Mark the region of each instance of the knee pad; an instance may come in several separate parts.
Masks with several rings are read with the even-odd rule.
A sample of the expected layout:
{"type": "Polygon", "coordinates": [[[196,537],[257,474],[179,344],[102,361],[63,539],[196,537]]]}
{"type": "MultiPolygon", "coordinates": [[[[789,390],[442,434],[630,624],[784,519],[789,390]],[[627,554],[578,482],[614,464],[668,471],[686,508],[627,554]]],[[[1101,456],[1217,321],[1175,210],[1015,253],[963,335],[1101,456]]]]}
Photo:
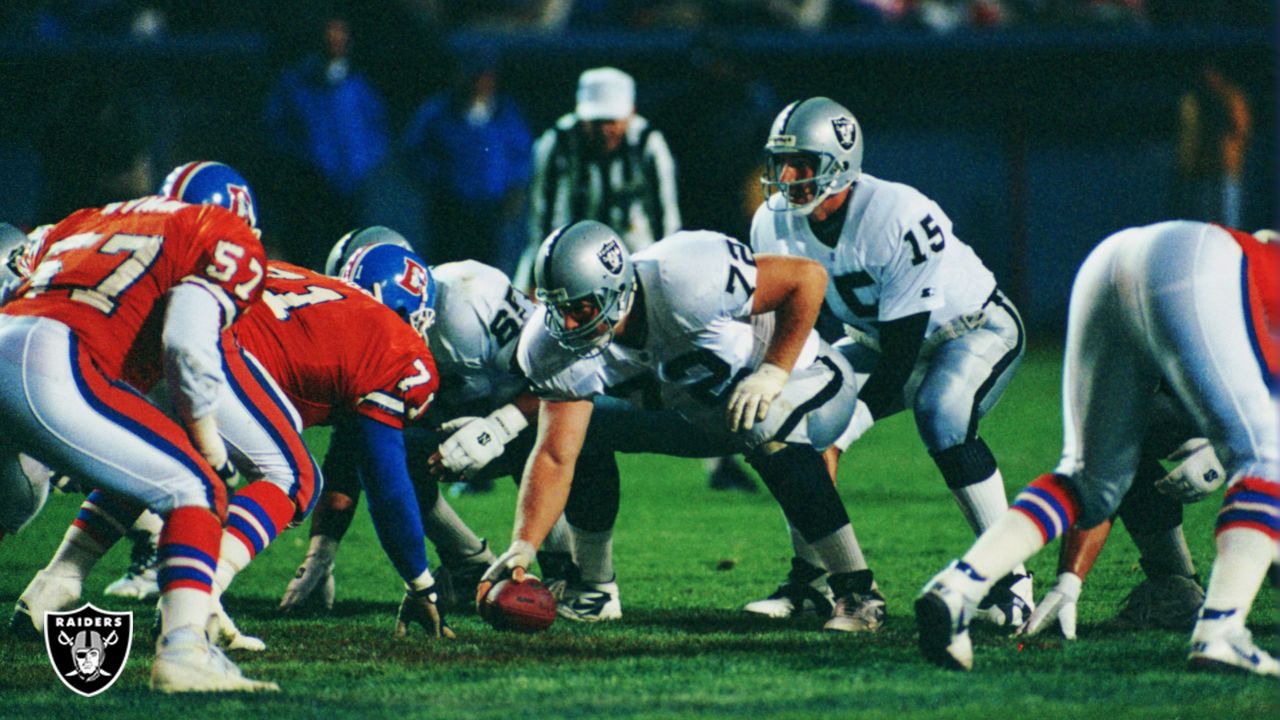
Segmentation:
{"type": "Polygon", "coordinates": [[[757,451],[748,460],[778,502],[788,520],[807,542],[813,542],[829,535],[850,522],[842,502],[832,482],[822,455],[811,446],[790,444],[769,454],[757,451]]]}
{"type": "Polygon", "coordinates": [[[573,527],[592,532],[599,532],[612,529],[617,517],[620,500],[620,477],[614,454],[610,452],[588,453],[584,452],[578,459],[575,469],[574,480],[565,508],[565,517],[573,527]]]}
{"type": "Polygon", "coordinates": [[[996,461],[985,441],[980,438],[975,439],[931,454],[942,475],[947,486],[952,489],[962,488],[984,481],[997,471],[996,461]]]}

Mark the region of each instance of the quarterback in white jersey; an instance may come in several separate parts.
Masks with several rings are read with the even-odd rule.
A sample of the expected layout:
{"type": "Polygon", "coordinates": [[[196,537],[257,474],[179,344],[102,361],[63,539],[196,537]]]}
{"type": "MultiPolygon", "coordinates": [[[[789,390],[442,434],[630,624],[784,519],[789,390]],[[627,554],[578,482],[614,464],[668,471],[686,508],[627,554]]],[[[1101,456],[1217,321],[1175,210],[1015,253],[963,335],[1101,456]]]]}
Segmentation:
{"type": "Polygon", "coordinates": [[[521,578],[555,518],[566,507],[575,467],[593,410],[591,399],[607,393],[647,409],[671,408],[693,423],[714,426],[725,441],[744,451],[797,529],[832,572],[831,585],[837,599],[826,630],[877,630],[884,618],[884,601],[877,591],[820,453],[848,427],[857,394],[850,367],[813,330],[826,281],[820,265],[804,259],[754,255],[745,244],[713,232],[680,232],[631,257],[616,232],[598,222],[584,221],[555,230],[543,243],[535,267],[540,307],[524,328],[517,352],[517,362],[542,400],[538,440],[522,481],[512,545],[490,568],[485,579],[492,582],[509,573],[521,578]]]}
{"type": "MultiPolygon", "coordinates": [[[[1008,507],[1003,482],[992,453],[978,433],[978,421],[995,405],[1019,364],[1025,347],[1023,325],[1013,305],[998,291],[994,277],[970,247],[955,237],[950,219],[937,204],[911,186],[882,180],[862,172],[863,137],[856,119],[846,108],[827,98],[817,97],[789,104],[775,120],[766,144],[765,200],[752,222],[751,243],[754,251],[807,257],[822,264],[830,276],[823,310],[844,325],[848,337],[836,344],[860,376],[859,417],[877,420],[907,408],[913,409],[918,432],[975,533],[984,529],[1008,507]]],[[[997,586],[983,608],[985,618],[1007,625],[1019,625],[1031,610],[1031,580],[1020,567],[997,586]]],[[[773,615],[790,615],[796,594],[821,581],[819,570],[793,561],[793,572],[769,600],[751,604],[748,610],[773,615]]],[[[870,423],[861,421],[844,440],[848,443],[870,423]]]]}

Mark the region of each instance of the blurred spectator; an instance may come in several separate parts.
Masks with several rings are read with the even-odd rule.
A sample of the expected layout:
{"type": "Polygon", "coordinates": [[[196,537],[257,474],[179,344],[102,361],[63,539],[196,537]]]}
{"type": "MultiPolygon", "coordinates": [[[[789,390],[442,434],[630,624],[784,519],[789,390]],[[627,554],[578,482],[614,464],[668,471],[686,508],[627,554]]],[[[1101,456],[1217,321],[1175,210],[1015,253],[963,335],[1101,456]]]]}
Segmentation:
{"type": "Polygon", "coordinates": [[[1175,216],[1204,221],[1219,222],[1231,227],[1242,227],[1243,174],[1251,126],[1251,116],[1248,98],[1214,63],[1206,63],[1180,102],[1177,171],[1175,190],[1175,216]]]}
{"type": "Polygon", "coordinates": [[[266,105],[265,118],[269,148],[277,154],[275,168],[282,180],[273,189],[289,200],[281,204],[292,209],[287,217],[272,217],[273,228],[284,241],[290,260],[319,270],[332,240],[361,222],[366,195],[374,191],[369,181],[387,156],[390,140],[383,97],[352,64],[349,55],[351,40],[348,22],[337,14],[326,14],[322,23],[322,50],[285,70],[271,92],[266,105]]]}
{"type": "Polygon", "coordinates": [[[523,230],[519,225],[531,168],[531,133],[514,99],[499,91],[499,65],[497,55],[483,53],[460,60],[452,88],[430,97],[419,106],[400,141],[406,167],[427,204],[426,241],[422,246],[432,264],[473,258],[512,273],[523,246],[523,230]]]}
{"type": "Polygon", "coordinates": [[[548,31],[562,29],[569,19],[573,6],[573,0],[444,0],[435,4],[451,25],[480,30],[508,32],[548,31]]]}
{"type": "Polygon", "coordinates": [[[540,242],[554,229],[567,223],[588,219],[604,222],[620,234],[633,252],[641,249],[681,228],[675,174],[675,164],[663,134],[634,110],[635,85],[633,77],[613,67],[587,69],[579,78],[575,111],[561,117],[534,145],[534,176],[530,196],[529,242],[514,278],[517,287],[530,287],[533,260],[540,242]]]}

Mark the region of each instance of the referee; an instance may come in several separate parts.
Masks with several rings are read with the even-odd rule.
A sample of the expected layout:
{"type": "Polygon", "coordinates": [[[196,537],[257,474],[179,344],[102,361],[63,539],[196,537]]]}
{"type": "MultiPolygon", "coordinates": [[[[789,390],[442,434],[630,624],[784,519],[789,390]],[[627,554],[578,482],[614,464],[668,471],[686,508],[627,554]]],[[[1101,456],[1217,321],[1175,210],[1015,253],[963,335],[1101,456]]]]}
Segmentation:
{"type": "Polygon", "coordinates": [[[529,244],[516,271],[515,286],[522,288],[532,287],[532,262],[543,239],[558,226],[589,219],[606,223],[621,236],[633,253],[680,229],[681,224],[677,200],[675,164],[663,134],[634,112],[635,82],[630,75],[613,67],[589,69],[580,75],[574,112],[563,116],[533,144],[534,173],[530,195],[531,202],[529,244]]]}

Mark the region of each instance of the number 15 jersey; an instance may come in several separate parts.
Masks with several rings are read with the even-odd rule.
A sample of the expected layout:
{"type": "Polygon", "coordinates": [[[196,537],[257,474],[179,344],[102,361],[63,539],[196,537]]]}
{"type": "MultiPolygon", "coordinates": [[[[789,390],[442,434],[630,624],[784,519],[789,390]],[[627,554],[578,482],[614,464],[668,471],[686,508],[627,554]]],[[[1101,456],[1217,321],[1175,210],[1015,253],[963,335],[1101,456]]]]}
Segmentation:
{"type": "Polygon", "coordinates": [[[931,313],[927,335],[956,317],[979,310],[997,287],[993,276],[970,247],[954,237],[951,221],[936,203],[909,185],[885,181],[864,173],[852,187],[834,247],[824,243],[813,233],[807,217],[787,212],[773,212],[763,203],[754,216],[751,231],[751,245],[756,252],[803,256],[820,262],[830,275],[824,304],[840,321],[874,337],[878,337],[877,324],[924,312],[931,313]]]}

